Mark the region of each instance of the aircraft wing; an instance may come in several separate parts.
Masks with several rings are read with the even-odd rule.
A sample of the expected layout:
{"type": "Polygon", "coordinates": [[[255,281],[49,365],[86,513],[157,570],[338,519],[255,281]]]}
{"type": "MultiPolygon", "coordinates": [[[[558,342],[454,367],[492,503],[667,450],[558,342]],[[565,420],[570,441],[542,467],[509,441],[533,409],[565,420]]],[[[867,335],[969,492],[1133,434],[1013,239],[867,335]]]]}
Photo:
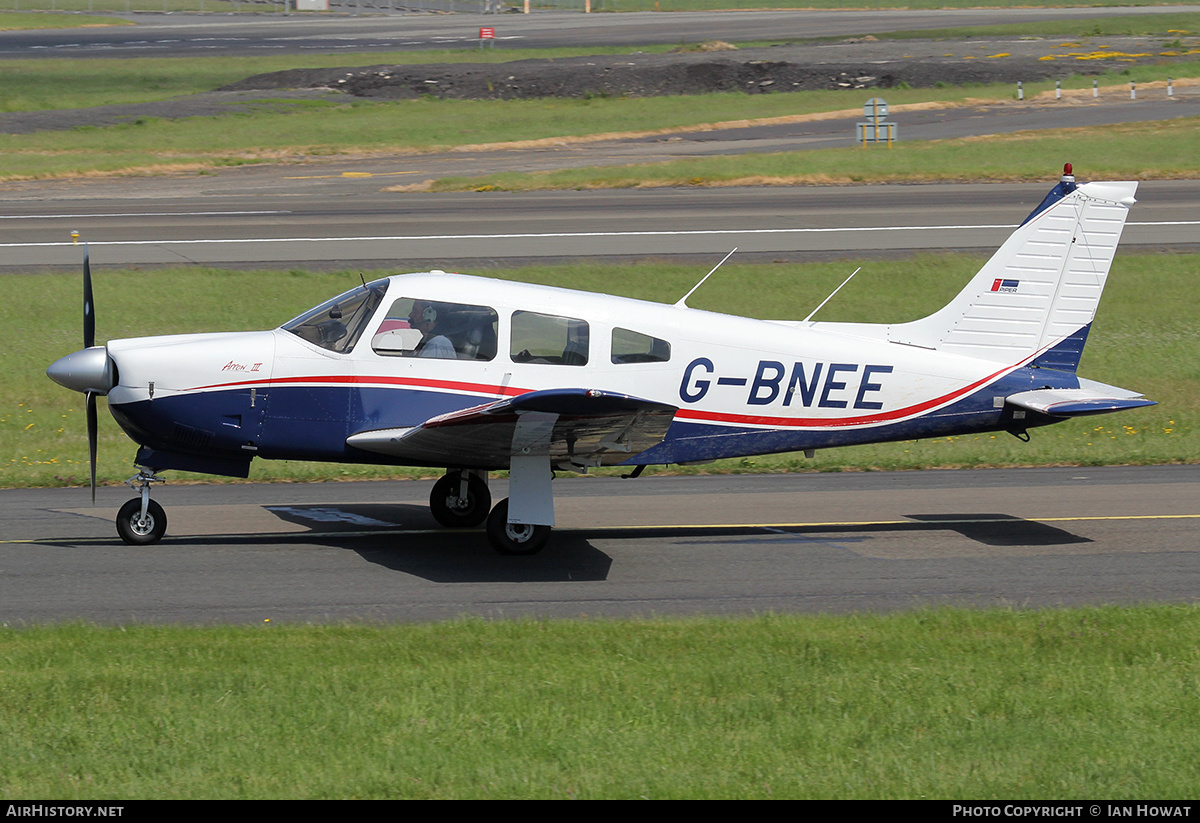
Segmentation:
{"type": "Polygon", "coordinates": [[[1080,379],[1080,388],[1039,389],[1017,393],[1005,398],[1006,403],[1028,410],[1056,417],[1079,417],[1153,405],[1157,404],[1137,393],[1093,381],[1080,379]]]}
{"type": "Polygon", "coordinates": [[[350,446],[416,463],[500,469],[507,468],[512,455],[549,455],[552,465],[582,467],[618,464],[662,441],[678,407],[616,393],[585,389],[553,389],[536,391],[431,418],[418,426],[370,431],[354,434],[345,441],[350,446]]]}

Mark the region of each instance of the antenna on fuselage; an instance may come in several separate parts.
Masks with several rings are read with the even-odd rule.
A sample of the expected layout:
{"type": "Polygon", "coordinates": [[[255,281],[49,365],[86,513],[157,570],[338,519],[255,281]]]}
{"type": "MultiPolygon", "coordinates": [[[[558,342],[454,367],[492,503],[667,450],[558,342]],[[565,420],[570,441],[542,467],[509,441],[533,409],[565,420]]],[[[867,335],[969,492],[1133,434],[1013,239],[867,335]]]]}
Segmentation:
{"type": "Polygon", "coordinates": [[[848,277],[823,301],[801,322],[807,322],[827,303],[863,268],[860,266],[848,277]]]}
{"type": "Polygon", "coordinates": [[[681,308],[688,308],[686,301],[713,273],[737,251],[737,247],[735,247],[707,274],[688,292],[674,305],[681,308]]]}

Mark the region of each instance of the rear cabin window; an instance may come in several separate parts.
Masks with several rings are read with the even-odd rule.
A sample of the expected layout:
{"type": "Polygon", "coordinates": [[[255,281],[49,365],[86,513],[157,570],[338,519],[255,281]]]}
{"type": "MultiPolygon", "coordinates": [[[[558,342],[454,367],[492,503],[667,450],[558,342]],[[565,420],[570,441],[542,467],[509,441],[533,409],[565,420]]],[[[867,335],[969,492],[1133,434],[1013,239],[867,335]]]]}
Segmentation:
{"type": "Polygon", "coordinates": [[[514,362],[568,365],[587,365],[589,353],[589,326],[584,320],[524,311],[515,311],[512,316],[510,344],[510,357],[514,362]]]}
{"type": "Polygon", "coordinates": [[[635,331],[615,327],[612,334],[611,361],[615,364],[665,362],[670,360],[671,347],[669,342],[635,331]]]}
{"type": "Polygon", "coordinates": [[[490,307],[404,297],[393,302],[372,339],[372,349],[382,356],[395,356],[490,361],[496,356],[498,315],[490,307]]]}

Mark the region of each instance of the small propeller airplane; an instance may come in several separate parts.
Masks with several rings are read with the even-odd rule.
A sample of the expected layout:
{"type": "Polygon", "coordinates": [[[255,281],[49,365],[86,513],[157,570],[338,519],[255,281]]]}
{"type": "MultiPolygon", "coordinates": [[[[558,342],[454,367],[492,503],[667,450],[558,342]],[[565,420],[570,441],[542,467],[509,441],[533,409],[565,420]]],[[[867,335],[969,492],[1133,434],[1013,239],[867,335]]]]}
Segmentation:
{"type": "Polygon", "coordinates": [[[247,477],[253,457],[444,468],[429,497],[432,515],[447,528],[483,525],[494,548],[503,554],[533,554],[544,548],[554,522],[552,472],[612,465],[630,467],[629,478],[653,465],[1003,430],[1027,440],[1029,429],[1081,416],[1155,405],[1140,394],[1081,378],[1075,372],[1138,184],[1131,182],[1076,183],[1068,163],[1058,183],[951,303],[921,320],[891,324],[756,320],[691,309],[683,298],[673,305],[439,272],[396,275],[355,287],[271,331],[181,335],[119,340],[96,346],[90,264],[84,266],[84,348],[53,363],[47,376],[85,395],[93,501],[95,497],[96,397],[104,394],[117,423],[139,446],[130,485],[140,494],[121,507],[116,523],[120,537],[129,544],[154,544],[166,531],[166,515],[149,491],[165,469],[247,477]],[[508,470],[510,496],[492,507],[487,473],[508,470]]]}

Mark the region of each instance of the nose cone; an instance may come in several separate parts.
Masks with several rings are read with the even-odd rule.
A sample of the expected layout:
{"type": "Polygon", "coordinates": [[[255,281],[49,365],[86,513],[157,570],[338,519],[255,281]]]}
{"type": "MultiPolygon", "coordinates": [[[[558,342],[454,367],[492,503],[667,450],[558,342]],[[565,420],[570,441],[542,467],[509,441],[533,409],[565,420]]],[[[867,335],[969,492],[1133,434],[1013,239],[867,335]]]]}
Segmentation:
{"type": "Polygon", "coordinates": [[[67,388],[84,393],[91,392],[105,396],[114,384],[113,375],[113,365],[104,346],[96,346],[72,353],[59,359],[47,368],[47,376],[55,382],[67,388]]]}

